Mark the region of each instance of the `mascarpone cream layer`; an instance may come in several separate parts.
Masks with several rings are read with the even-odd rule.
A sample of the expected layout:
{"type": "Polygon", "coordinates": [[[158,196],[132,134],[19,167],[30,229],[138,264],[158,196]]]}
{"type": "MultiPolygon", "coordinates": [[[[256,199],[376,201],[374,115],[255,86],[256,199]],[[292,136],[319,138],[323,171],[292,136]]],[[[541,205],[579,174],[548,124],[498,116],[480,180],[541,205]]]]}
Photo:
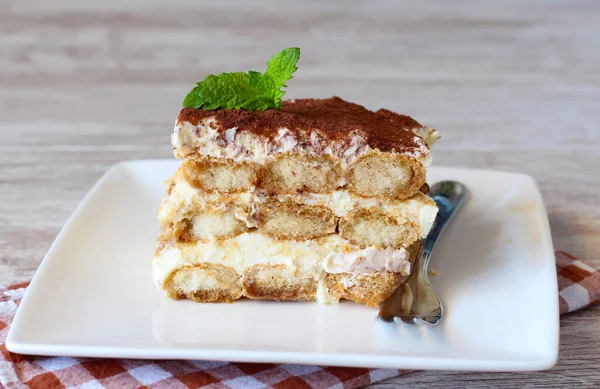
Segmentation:
{"type": "Polygon", "coordinates": [[[233,268],[241,275],[249,267],[260,264],[286,265],[297,277],[319,279],[323,271],[330,273],[369,273],[381,271],[389,271],[406,275],[410,273],[409,252],[405,249],[382,249],[374,247],[361,248],[353,245],[335,234],[315,240],[299,241],[273,239],[256,231],[242,234],[228,240],[191,243],[169,243],[155,255],[152,261],[154,281],[159,287],[163,287],[165,280],[175,271],[183,267],[203,263],[221,264],[233,268]]]}
{"type": "MultiPolygon", "coordinates": [[[[299,138],[286,128],[280,128],[273,139],[268,139],[249,132],[238,132],[236,127],[224,130],[224,136],[216,129],[219,125],[215,118],[209,117],[204,119],[195,125],[186,121],[176,123],[171,139],[175,156],[180,159],[192,154],[230,159],[239,162],[251,162],[264,165],[266,159],[271,155],[290,152],[294,153],[303,152],[317,156],[329,155],[339,158],[342,168],[346,169],[349,165],[359,157],[373,150],[367,143],[366,139],[359,135],[352,136],[349,140],[322,142],[319,134],[315,130],[306,134],[307,142],[299,138]]],[[[417,147],[401,153],[415,158],[425,166],[429,166],[431,159],[430,148],[439,137],[439,133],[435,130],[424,127],[413,129],[417,147]]]]}

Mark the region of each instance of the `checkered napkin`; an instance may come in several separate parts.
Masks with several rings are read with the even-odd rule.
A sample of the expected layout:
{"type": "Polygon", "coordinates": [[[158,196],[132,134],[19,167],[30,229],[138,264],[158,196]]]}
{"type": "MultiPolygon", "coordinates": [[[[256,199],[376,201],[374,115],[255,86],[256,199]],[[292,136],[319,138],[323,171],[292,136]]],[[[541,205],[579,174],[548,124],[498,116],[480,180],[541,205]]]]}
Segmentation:
{"type": "MultiPolygon", "coordinates": [[[[235,363],[208,361],[160,361],[55,357],[34,357],[10,353],[5,346],[8,330],[28,283],[22,283],[0,288],[0,388],[87,388],[282,388],[355,388],[407,373],[408,370],[351,368],[295,365],[235,363]]],[[[600,271],[562,251],[556,251],[556,261],[560,294],[560,314],[575,311],[600,300],[600,271]]]]}

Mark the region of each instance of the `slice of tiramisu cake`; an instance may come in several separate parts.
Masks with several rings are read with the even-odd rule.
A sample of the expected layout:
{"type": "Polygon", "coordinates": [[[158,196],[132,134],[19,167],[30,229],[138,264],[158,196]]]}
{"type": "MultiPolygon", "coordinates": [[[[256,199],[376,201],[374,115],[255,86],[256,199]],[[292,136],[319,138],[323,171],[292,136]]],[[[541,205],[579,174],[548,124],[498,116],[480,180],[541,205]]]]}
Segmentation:
{"type": "Polygon", "coordinates": [[[428,234],[437,213],[437,206],[427,195],[426,168],[430,160],[430,147],[438,137],[438,133],[408,117],[382,109],[374,112],[336,97],[325,99],[303,99],[281,102],[282,88],[296,69],[299,49],[287,49],[272,58],[266,72],[230,73],[207,77],[189,94],[177,119],[172,141],[175,156],[183,161],[175,175],[166,182],[167,197],[163,200],[158,214],[161,230],[152,264],[155,282],[173,298],[185,298],[200,302],[230,302],[244,296],[252,299],[305,300],[333,303],[343,298],[375,306],[387,298],[410,272],[410,265],[421,239],[428,234]]]}

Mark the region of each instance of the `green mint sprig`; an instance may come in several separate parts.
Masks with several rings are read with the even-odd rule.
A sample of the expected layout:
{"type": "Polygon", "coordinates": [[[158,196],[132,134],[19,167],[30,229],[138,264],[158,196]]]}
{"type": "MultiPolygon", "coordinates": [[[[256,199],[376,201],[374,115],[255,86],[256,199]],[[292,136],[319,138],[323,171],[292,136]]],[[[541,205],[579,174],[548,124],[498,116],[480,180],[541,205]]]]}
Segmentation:
{"type": "Polygon", "coordinates": [[[286,82],[293,77],[292,75],[297,69],[296,65],[300,56],[300,48],[287,48],[272,57],[267,64],[267,68],[264,74],[254,71],[245,72],[222,73],[218,76],[210,74],[192,89],[183,101],[183,107],[201,108],[206,110],[227,109],[241,109],[251,111],[263,111],[269,109],[281,109],[281,99],[285,92],[282,88],[287,87],[286,82]]]}

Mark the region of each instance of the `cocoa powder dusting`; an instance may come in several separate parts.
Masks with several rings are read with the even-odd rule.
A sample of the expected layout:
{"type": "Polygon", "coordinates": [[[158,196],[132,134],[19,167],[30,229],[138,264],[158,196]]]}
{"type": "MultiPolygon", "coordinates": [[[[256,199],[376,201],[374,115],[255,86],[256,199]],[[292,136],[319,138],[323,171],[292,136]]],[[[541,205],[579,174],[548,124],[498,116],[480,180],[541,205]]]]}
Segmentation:
{"type": "Polygon", "coordinates": [[[349,142],[354,135],[362,135],[371,147],[383,151],[404,151],[419,148],[422,144],[416,142],[412,129],[423,127],[410,117],[397,114],[385,109],[381,109],[375,112],[368,110],[360,105],[348,102],[338,97],[334,97],[327,99],[301,99],[283,102],[281,110],[252,111],[236,110],[231,109],[214,111],[190,108],[183,108],[179,115],[178,122],[188,122],[196,126],[202,119],[213,116],[219,125],[217,130],[222,133],[227,129],[236,127],[239,132],[249,132],[268,139],[274,138],[280,128],[286,128],[290,131],[299,139],[309,141],[308,137],[312,131],[317,131],[324,141],[349,142]]]}

